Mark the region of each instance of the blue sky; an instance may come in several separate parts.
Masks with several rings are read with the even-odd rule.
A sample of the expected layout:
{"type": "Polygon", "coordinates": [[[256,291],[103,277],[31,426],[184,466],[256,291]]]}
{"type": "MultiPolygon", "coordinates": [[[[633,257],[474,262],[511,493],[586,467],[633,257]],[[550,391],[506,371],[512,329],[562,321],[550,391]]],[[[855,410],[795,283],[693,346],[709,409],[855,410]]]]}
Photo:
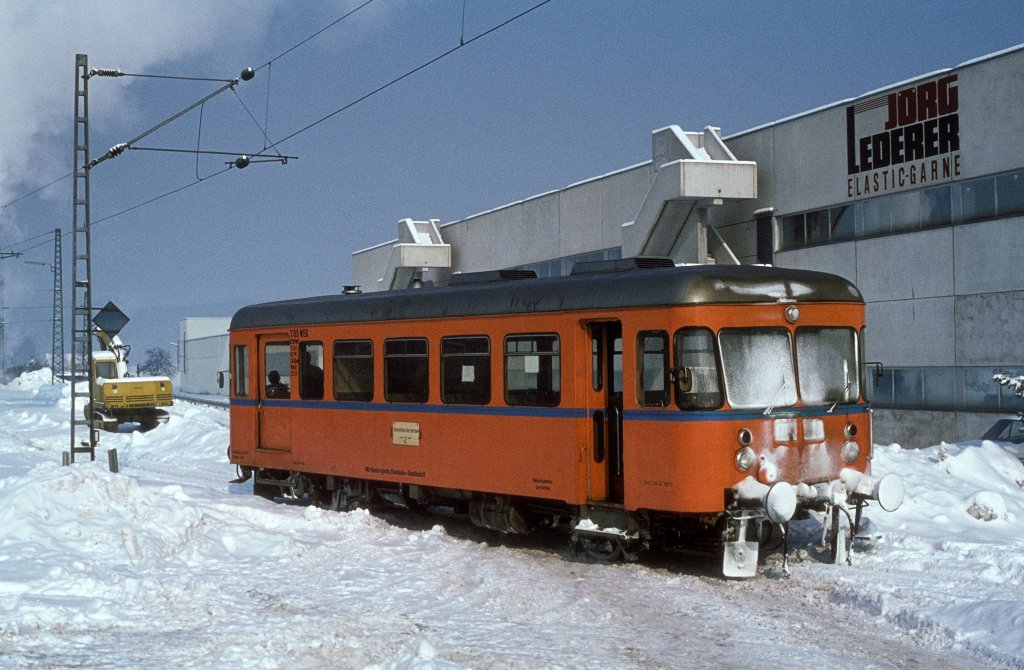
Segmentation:
{"type": "MultiPolygon", "coordinates": [[[[671,123],[693,131],[712,124],[734,133],[1024,42],[1024,2],[628,2],[555,0],[276,147],[298,158],[285,165],[261,164],[207,178],[225,166],[223,157],[131,151],[92,170],[94,302],[114,301],[133,319],[123,333],[138,353],[157,345],[171,351],[183,316],[226,316],[252,302],[334,292],[351,280],[351,253],[393,239],[400,218],[453,220],[650,159],[650,132],[671,123]],[[125,214],[107,217],[198,180],[204,181],[125,214]]],[[[281,2],[101,2],[1,0],[0,56],[7,65],[0,74],[0,206],[70,172],[75,53],[87,53],[91,67],[155,74],[232,78],[247,66],[260,67],[364,1],[281,2]]],[[[255,153],[266,145],[259,123],[275,142],[536,4],[540,0],[377,0],[273,63],[204,107],[201,124],[195,111],[139,142],[139,146],[177,148],[255,153]]],[[[52,239],[36,238],[56,228],[71,230],[70,178],[0,210],[0,251],[25,251],[23,257],[0,260],[5,286],[8,363],[49,350],[52,277],[47,269],[24,261],[52,263],[52,239]]],[[[114,144],[127,141],[217,88],[219,84],[132,78],[90,79],[91,155],[97,157],[114,144]]],[[[70,282],[70,237],[64,237],[65,288],[70,282]]],[[[70,289],[65,289],[65,329],[70,331],[70,289]]]]}

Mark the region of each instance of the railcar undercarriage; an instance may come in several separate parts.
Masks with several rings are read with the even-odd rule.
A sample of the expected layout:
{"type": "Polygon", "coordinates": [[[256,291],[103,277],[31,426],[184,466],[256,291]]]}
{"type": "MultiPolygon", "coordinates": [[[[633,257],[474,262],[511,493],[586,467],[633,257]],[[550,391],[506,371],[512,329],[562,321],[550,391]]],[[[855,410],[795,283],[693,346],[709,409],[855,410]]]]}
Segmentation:
{"type": "Polygon", "coordinates": [[[243,468],[237,483],[253,478],[254,494],[267,498],[305,499],[323,509],[340,511],[387,506],[410,509],[445,506],[468,518],[475,526],[507,535],[526,535],[540,528],[568,527],[572,548],[600,560],[635,560],[641,552],[653,548],[675,553],[718,555],[721,559],[724,577],[754,577],[762,548],[772,550],[783,547],[785,570],[788,565],[787,529],[789,520],[798,512],[814,510],[824,513],[823,544],[829,545],[832,562],[849,562],[852,543],[863,528],[863,511],[870,499],[889,512],[900,505],[903,495],[902,481],[888,477],[877,479],[846,469],[838,480],[813,485],[781,483],[768,487],[748,479],[726,492],[727,512],[720,514],[688,515],[644,510],[626,511],[621,505],[607,504],[573,506],[549,500],[279,470],[243,468]],[[849,519],[849,536],[841,531],[843,514],[849,519]]]}
{"type": "Polygon", "coordinates": [[[779,537],[782,528],[769,523],[739,525],[728,515],[689,516],[644,510],[631,512],[615,504],[572,506],[548,500],[516,497],[467,491],[279,470],[243,468],[237,483],[253,478],[254,494],[269,499],[308,500],[310,504],[329,510],[340,511],[386,506],[410,509],[446,507],[467,518],[476,526],[506,535],[526,535],[541,528],[566,528],[573,550],[600,561],[637,560],[642,552],[653,548],[668,552],[723,557],[731,543],[743,542],[756,567],[757,547],[764,538],[779,537]]]}

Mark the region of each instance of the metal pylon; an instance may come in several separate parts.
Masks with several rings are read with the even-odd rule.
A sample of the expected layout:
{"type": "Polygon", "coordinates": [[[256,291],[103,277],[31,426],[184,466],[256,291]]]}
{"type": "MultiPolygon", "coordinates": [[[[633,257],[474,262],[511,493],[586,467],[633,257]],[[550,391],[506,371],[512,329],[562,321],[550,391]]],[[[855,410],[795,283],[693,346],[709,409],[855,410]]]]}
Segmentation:
{"type": "Polygon", "coordinates": [[[92,316],[89,171],[88,104],[88,83],[89,75],[87,54],[76,54],[74,137],[74,169],[72,239],[72,299],[71,428],[69,460],[74,463],[76,454],[89,454],[91,460],[95,460],[95,449],[100,436],[90,420],[85,419],[85,410],[94,406],[93,387],[91,381],[92,359],[92,316]],[[77,391],[76,383],[86,381],[87,391],[77,391]]]}
{"type": "Polygon", "coordinates": [[[6,377],[6,351],[5,328],[5,322],[4,317],[5,313],[4,296],[4,283],[3,276],[0,274],[0,380],[6,377]]]}
{"type": "Polygon", "coordinates": [[[65,372],[64,361],[64,339],[63,298],[62,245],[60,228],[54,230],[55,237],[54,244],[53,279],[53,313],[52,318],[53,326],[51,356],[51,366],[52,374],[51,383],[55,383],[58,379],[63,380],[65,372]]]}

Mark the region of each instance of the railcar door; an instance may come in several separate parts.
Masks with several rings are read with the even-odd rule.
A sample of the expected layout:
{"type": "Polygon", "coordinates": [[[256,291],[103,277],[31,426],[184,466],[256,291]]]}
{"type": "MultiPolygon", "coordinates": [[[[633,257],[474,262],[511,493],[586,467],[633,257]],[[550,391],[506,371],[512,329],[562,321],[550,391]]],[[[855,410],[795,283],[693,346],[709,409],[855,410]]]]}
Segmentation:
{"type": "Polygon", "coordinates": [[[260,374],[263,381],[258,390],[258,448],[281,451],[290,451],[291,443],[291,412],[286,401],[293,396],[293,383],[291,345],[286,334],[262,336],[258,339],[260,374]]]}
{"type": "Polygon", "coordinates": [[[622,376],[622,330],[620,321],[590,322],[587,327],[590,338],[592,356],[591,377],[588,393],[588,410],[590,418],[591,450],[589,469],[589,498],[594,501],[623,502],[622,417],[623,413],[622,376]]]}

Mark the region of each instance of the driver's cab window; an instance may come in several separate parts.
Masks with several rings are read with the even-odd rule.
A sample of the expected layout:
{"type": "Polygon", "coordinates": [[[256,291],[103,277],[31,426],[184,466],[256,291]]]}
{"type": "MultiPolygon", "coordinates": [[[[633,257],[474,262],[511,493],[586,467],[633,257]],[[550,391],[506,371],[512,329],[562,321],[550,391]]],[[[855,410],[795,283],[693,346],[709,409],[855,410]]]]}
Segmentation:
{"type": "Polygon", "coordinates": [[[714,337],[708,328],[684,328],[675,333],[675,365],[673,369],[676,391],[676,404],[681,409],[716,409],[722,405],[722,396],[720,388],[714,337]]]}
{"type": "Polygon", "coordinates": [[[264,345],[264,372],[265,398],[288,398],[290,394],[291,377],[290,372],[290,346],[288,342],[275,342],[264,345]]]}
{"type": "Polygon", "coordinates": [[[116,363],[108,361],[104,361],[95,363],[96,377],[98,378],[113,379],[117,379],[117,374],[116,363]]]}

